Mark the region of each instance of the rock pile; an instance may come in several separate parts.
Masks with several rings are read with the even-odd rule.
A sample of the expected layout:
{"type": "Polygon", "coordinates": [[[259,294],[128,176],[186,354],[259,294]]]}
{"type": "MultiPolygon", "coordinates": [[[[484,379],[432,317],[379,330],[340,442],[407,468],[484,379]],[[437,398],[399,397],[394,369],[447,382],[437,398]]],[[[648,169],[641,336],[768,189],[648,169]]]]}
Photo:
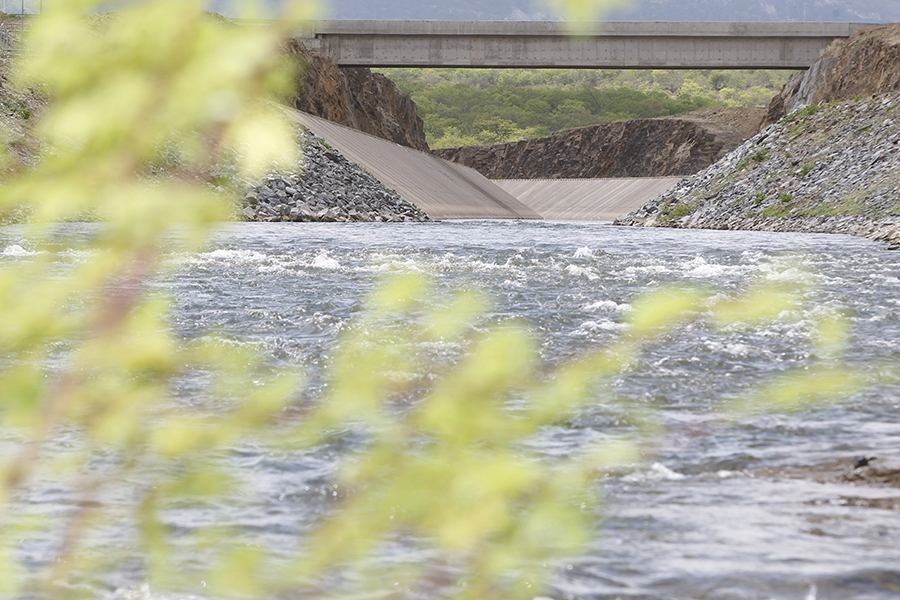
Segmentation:
{"type": "Polygon", "coordinates": [[[239,213],[244,220],[274,222],[278,221],[403,222],[419,222],[431,220],[426,214],[401,198],[321,139],[308,132],[302,132],[302,143],[305,159],[302,172],[272,174],[245,194],[239,213]]]}
{"type": "Polygon", "coordinates": [[[713,165],[680,183],[640,209],[619,218],[615,224],[691,228],[771,230],[853,234],[885,242],[892,248],[900,249],[900,92],[873,96],[863,100],[815,105],[797,111],[768,127],[713,165]]]}

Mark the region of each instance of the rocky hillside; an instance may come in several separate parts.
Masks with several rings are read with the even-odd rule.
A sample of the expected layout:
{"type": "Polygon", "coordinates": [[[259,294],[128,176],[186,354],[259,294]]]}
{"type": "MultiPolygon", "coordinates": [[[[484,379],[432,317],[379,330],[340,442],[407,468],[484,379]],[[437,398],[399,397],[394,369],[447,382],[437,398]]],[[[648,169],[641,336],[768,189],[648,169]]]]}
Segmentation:
{"type": "Polygon", "coordinates": [[[766,128],[717,163],[687,179],[646,206],[617,220],[618,224],[651,226],[849,233],[887,242],[892,248],[900,248],[900,90],[900,29],[899,25],[864,31],[829,49],[800,82],[796,94],[789,83],[780,97],[787,109],[801,107],[766,128]],[[823,102],[803,107],[804,99],[823,102]]]}
{"type": "Polygon", "coordinates": [[[690,174],[706,167],[756,132],[764,114],[764,109],[705,109],[675,117],[618,122],[561,131],[549,137],[487,146],[475,146],[434,150],[434,155],[474,168],[489,178],[506,179],[531,178],[587,178],[673,176],[690,174]]]}
{"type": "MultiPolygon", "coordinates": [[[[298,56],[304,65],[302,79],[298,84],[299,94],[289,101],[295,108],[346,126],[423,151],[428,151],[422,120],[418,117],[415,103],[386,77],[364,68],[339,68],[328,56],[308,50],[298,41],[287,45],[286,51],[298,56]]],[[[9,57],[0,55],[0,127],[12,134],[7,136],[19,140],[28,140],[32,117],[41,112],[47,100],[37,92],[12,89],[8,84],[9,57]]],[[[16,148],[25,163],[31,160],[31,150],[26,143],[19,143],[16,148]]]]}
{"type": "Polygon", "coordinates": [[[22,90],[13,85],[10,80],[11,59],[8,55],[4,56],[0,55],[0,132],[10,151],[10,162],[5,164],[2,176],[8,176],[19,170],[28,168],[33,165],[39,144],[33,134],[34,124],[47,107],[47,98],[36,89],[22,90]]]}
{"type": "Polygon", "coordinates": [[[640,209],[617,220],[615,224],[693,228],[824,232],[860,235],[900,245],[900,92],[857,101],[812,106],[798,111],[765,129],[716,164],[687,179],[640,209]]]}
{"type": "MultiPolygon", "coordinates": [[[[239,200],[235,218],[263,221],[419,221],[428,219],[427,215],[405,202],[357,166],[313,136],[305,136],[303,145],[307,158],[305,168],[295,173],[280,173],[257,185],[239,200]]],[[[326,56],[308,51],[299,44],[293,44],[286,50],[299,56],[306,66],[300,86],[301,94],[290,101],[296,108],[377,136],[424,151],[428,150],[422,122],[417,115],[414,102],[385,77],[365,69],[340,69],[326,56]]],[[[39,143],[32,135],[34,124],[47,105],[48,99],[36,90],[18,90],[10,85],[8,72],[11,67],[8,57],[0,57],[0,128],[15,159],[5,166],[7,176],[17,170],[29,168],[37,158],[39,143]]],[[[14,210],[0,216],[0,222],[23,220],[27,215],[14,210]]]]}
{"type": "Polygon", "coordinates": [[[306,66],[300,86],[300,95],[292,100],[292,104],[297,109],[396,143],[424,151],[428,151],[422,120],[418,116],[415,104],[409,96],[401,92],[391,80],[366,68],[340,68],[326,55],[306,49],[300,42],[292,42],[289,47],[289,51],[301,57],[306,66]]]}

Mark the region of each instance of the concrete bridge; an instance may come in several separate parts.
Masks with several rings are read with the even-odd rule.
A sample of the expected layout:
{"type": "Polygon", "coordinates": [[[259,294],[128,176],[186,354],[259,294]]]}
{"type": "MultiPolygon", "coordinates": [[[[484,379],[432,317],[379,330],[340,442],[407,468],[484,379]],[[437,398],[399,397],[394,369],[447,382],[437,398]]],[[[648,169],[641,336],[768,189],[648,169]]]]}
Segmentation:
{"type": "Polygon", "coordinates": [[[304,25],[296,35],[308,47],[331,55],[339,66],[391,67],[570,68],[667,69],[807,69],[834,39],[848,37],[857,30],[876,25],[860,23],[752,22],[615,22],[568,24],[556,21],[416,21],[391,20],[324,20],[304,25]]]}

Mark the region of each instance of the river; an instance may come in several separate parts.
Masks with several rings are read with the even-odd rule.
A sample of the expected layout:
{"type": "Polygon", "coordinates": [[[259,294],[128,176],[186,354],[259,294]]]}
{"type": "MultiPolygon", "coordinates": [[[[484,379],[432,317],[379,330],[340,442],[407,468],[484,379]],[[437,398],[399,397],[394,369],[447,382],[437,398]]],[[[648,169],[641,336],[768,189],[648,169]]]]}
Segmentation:
{"type": "MultiPolygon", "coordinates": [[[[690,282],[724,295],[736,294],[752,278],[787,279],[805,283],[805,311],[761,328],[728,332],[693,326],[648,349],[632,372],[616,381],[614,394],[657,410],[668,430],[646,462],[597,483],[605,497],[602,521],[583,557],[561,560],[544,595],[559,599],[647,599],[786,600],[895,599],[900,593],[900,514],[869,501],[900,496],[898,489],[841,481],[860,457],[877,457],[877,465],[900,462],[900,385],[878,384],[835,405],[818,406],[790,414],[762,413],[725,428],[714,419],[716,407],[742,390],[809,360],[808,325],[816,311],[840,307],[848,316],[853,332],[844,361],[866,372],[897,361],[900,350],[900,255],[864,239],[833,235],[625,228],[605,224],[516,221],[461,221],[418,224],[232,224],[216,232],[208,251],[172,258],[178,265],[166,282],[176,297],[176,329],[187,337],[208,331],[263,349],[273,366],[300,366],[310,373],[312,394],[336,337],[358,313],[360,299],[388,273],[415,271],[428,275],[440,291],[476,287],[492,299],[486,322],[524,321],[537,339],[542,360],[551,365],[616,339],[636,294],[669,283],[690,282]]],[[[336,459],[312,454],[260,457],[244,451],[234,462],[264,498],[255,514],[241,514],[249,538],[273,545],[287,545],[318,511],[316,495],[327,487],[336,459]]],[[[616,427],[599,402],[543,437],[548,453],[569,454],[603,428],[616,427]]],[[[101,595],[122,598],[139,583],[122,574],[109,582],[101,595]]],[[[3,258],[15,257],[25,242],[5,234],[3,258]]]]}

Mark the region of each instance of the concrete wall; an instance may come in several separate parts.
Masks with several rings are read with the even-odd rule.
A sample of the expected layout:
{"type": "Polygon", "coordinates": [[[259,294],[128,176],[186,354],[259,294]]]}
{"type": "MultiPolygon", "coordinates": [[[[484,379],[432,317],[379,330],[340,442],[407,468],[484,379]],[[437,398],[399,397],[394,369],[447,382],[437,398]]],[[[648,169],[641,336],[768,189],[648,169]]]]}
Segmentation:
{"type": "Polygon", "coordinates": [[[809,67],[835,38],[846,38],[858,29],[874,26],[869,24],[838,23],[712,22],[625,22],[585,23],[574,26],[555,21],[499,22],[481,21],[388,21],[339,20],[313,22],[298,29],[297,36],[307,47],[330,54],[340,66],[391,67],[605,68],[654,68],[789,69],[809,67]]]}

